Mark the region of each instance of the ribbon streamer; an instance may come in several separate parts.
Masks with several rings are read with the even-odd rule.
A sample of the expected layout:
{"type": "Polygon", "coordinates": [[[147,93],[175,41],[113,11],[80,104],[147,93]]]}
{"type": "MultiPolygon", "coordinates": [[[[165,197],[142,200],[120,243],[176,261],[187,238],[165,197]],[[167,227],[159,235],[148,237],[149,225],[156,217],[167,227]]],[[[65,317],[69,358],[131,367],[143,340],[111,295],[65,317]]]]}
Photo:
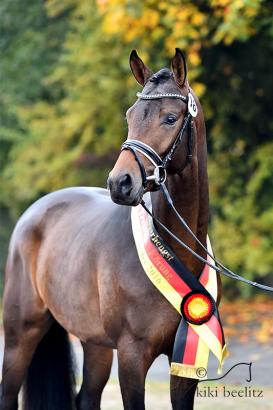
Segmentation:
{"type": "MultiPolygon", "coordinates": [[[[193,291],[211,298],[216,302],[218,290],[216,272],[206,264],[198,280],[176,256],[173,252],[159,235],[154,227],[152,219],[140,205],[136,207],[132,207],[131,219],[134,238],[139,258],[142,266],[148,277],[154,285],[177,311],[182,316],[176,334],[174,345],[171,367],[171,374],[177,376],[205,380],[207,377],[207,370],[209,357],[209,353],[212,352],[218,360],[219,364],[218,372],[221,371],[223,361],[227,354],[223,330],[220,319],[216,303],[214,311],[208,321],[202,324],[193,324],[183,318],[181,311],[181,306],[183,299],[187,295],[193,291]]],[[[144,199],[151,210],[151,203],[150,196],[144,199]]],[[[210,253],[212,252],[210,243],[207,237],[207,246],[210,253]]],[[[208,262],[214,265],[214,261],[208,256],[208,262]]],[[[194,299],[192,304],[194,308],[194,299]]]]}

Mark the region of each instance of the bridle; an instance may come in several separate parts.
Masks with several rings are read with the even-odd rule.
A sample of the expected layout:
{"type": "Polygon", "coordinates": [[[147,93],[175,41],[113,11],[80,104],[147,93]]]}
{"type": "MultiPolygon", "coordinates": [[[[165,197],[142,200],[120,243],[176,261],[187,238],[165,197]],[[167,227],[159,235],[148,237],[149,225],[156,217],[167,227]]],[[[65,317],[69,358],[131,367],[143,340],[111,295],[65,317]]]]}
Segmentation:
{"type": "Polygon", "coordinates": [[[134,156],[139,166],[142,177],[142,182],[144,189],[149,181],[154,181],[153,191],[161,189],[165,199],[171,209],[175,214],[179,221],[196,242],[217,265],[214,265],[197,253],[175,235],[160,221],[154,215],[145,204],[143,199],[141,205],[153,219],[155,223],[162,227],[174,240],[199,260],[213,268],[217,272],[226,276],[266,291],[273,292],[273,287],[254,282],[243,277],[235,273],[226,267],[214,257],[197,237],[180,214],[175,207],[165,184],[167,173],[167,167],[171,161],[176,150],[182,141],[186,130],[188,130],[188,158],[192,159],[192,147],[193,119],[198,113],[196,104],[194,98],[190,92],[187,97],[181,94],[168,93],[162,94],[151,94],[137,93],[137,97],[144,100],[153,100],[167,98],[180,99],[188,105],[188,109],[178,134],[167,154],[162,159],[154,149],[147,144],[137,140],[127,140],[122,145],[121,150],[129,150],[134,156]],[[143,154],[154,166],[154,170],[153,175],[147,177],[144,165],[137,153],[143,154]]]}
{"type": "Polygon", "coordinates": [[[167,167],[171,161],[176,150],[182,141],[187,129],[188,132],[188,136],[187,159],[190,161],[192,157],[192,148],[193,144],[192,140],[193,132],[193,122],[192,117],[197,115],[197,108],[192,95],[189,91],[188,96],[176,93],[152,94],[137,93],[137,98],[145,100],[156,100],[165,98],[178,99],[182,100],[184,103],[188,104],[188,109],[183,121],[182,125],[172,145],[163,158],[149,145],[143,142],[134,139],[125,141],[122,145],[121,150],[129,150],[133,155],[138,164],[141,173],[143,186],[145,189],[149,181],[153,181],[154,182],[152,190],[154,191],[160,189],[161,184],[165,182],[167,174],[167,167]],[[141,159],[138,154],[139,152],[146,157],[154,166],[154,170],[153,175],[147,176],[145,168],[141,159]]]}

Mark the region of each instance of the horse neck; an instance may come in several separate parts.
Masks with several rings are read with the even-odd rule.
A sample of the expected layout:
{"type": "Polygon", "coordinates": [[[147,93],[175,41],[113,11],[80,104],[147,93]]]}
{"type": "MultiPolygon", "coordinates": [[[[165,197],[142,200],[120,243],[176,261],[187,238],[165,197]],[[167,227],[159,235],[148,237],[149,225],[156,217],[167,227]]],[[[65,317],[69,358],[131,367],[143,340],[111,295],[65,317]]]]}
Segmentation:
{"type": "MultiPolygon", "coordinates": [[[[175,207],[201,242],[206,246],[206,239],[208,227],[209,202],[208,189],[207,162],[207,156],[205,134],[204,134],[198,149],[195,153],[192,160],[185,168],[181,174],[169,175],[167,179],[166,184],[172,199],[175,207]]],[[[172,211],[163,197],[162,193],[159,192],[153,195],[153,207],[155,215],[167,226],[169,230],[177,236],[192,249],[201,255],[206,258],[205,252],[196,244],[194,239],[187,233],[172,211]]],[[[192,272],[196,275],[200,273],[204,265],[186,250],[184,249],[163,230],[158,227],[159,232],[168,245],[171,247],[177,256],[188,268],[192,272]]]]}

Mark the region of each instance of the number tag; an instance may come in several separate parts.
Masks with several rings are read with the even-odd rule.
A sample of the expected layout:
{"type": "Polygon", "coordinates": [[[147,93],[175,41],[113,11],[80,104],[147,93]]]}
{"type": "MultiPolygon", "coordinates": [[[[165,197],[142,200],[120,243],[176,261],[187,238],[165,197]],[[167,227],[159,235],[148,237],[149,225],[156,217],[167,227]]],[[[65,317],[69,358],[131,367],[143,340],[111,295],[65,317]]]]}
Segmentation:
{"type": "Polygon", "coordinates": [[[198,113],[198,111],[196,103],[192,94],[189,91],[188,96],[188,109],[189,113],[193,116],[191,117],[196,117],[198,113]]]}

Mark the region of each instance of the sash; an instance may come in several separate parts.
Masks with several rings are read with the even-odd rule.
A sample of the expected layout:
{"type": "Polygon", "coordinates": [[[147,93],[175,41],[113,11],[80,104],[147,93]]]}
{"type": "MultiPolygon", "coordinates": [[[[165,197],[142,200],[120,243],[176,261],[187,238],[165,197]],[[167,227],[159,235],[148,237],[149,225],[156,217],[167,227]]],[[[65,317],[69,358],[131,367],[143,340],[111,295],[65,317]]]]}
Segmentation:
{"type": "MultiPolygon", "coordinates": [[[[153,220],[139,204],[138,206],[132,208],[131,215],[132,229],[138,255],[142,266],[149,279],[177,311],[181,316],[175,339],[171,367],[171,374],[177,376],[198,379],[206,379],[210,351],[214,354],[219,362],[218,373],[221,372],[223,361],[227,355],[227,351],[222,327],[216,303],[218,289],[216,272],[206,264],[199,278],[195,277],[177,257],[158,234],[153,224],[153,220]],[[187,304],[188,313],[192,312],[197,315],[204,302],[201,297],[209,299],[213,302],[213,309],[209,318],[203,324],[194,324],[185,314],[187,304]]],[[[145,198],[146,205],[151,209],[150,195],[145,198]]],[[[212,252],[209,238],[207,238],[207,249],[212,252]]],[[[207,261],[214,265],[213,260],[207,255],[207,261]]]]}

